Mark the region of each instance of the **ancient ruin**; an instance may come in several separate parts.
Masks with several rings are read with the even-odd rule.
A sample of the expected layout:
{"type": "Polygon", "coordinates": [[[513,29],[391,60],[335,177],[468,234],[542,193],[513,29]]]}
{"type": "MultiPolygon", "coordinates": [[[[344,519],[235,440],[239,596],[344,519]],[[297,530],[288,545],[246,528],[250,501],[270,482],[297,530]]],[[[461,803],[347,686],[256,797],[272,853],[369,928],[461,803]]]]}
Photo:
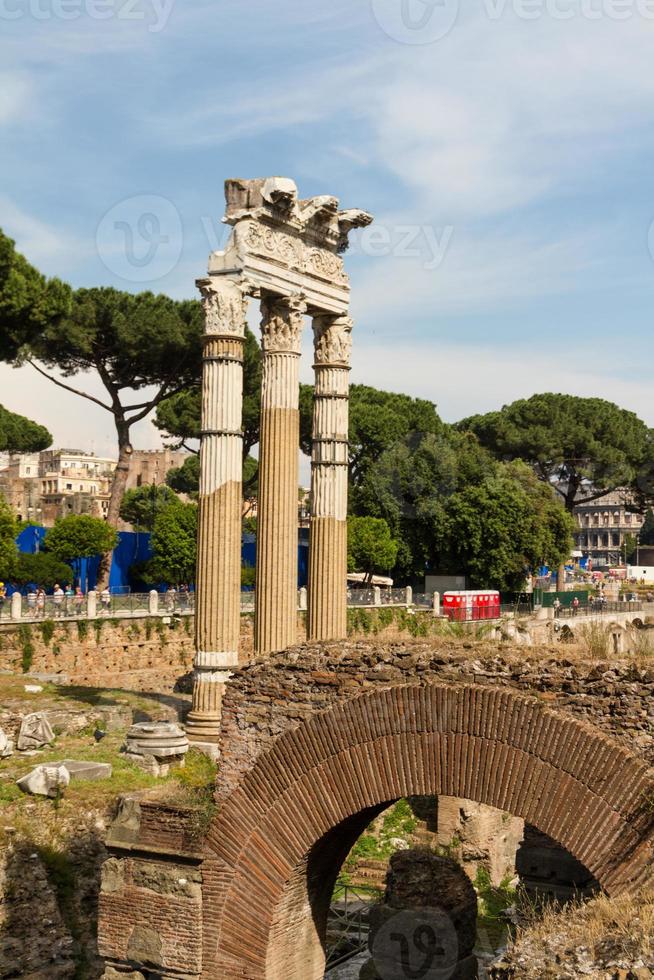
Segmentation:
{"type": "Polygon", "coordinates": [[[345,637],[348,386],[352,322],[349,316],[349,281],[340,256],[347,248],[349,231],[373,221],[364,210],[339,210],[338,199],[325,195],[301,201],[294,181],[276,176],[266,179],[226,181],[226,222],[234,228],[226,249],[211,254],[207,277],[198,280],[205,312],[205,340],[203,364],[195,673],[192,710],[187,718],[187,734],[193,742],[216,746],[220,730],[220,701],[229,670],[239,665],[242,465],[242,429],[243,353],[248,303],[252,297],[261,300],[262,371],[255,649],[261,655],[285,650],[296,641],[297,576],[297,503],[299,431],[299,363],[304,315],[313,319],[316,392],[313,429],[312,494],[309,595],[309,637],[319,640],[345,637]]]}

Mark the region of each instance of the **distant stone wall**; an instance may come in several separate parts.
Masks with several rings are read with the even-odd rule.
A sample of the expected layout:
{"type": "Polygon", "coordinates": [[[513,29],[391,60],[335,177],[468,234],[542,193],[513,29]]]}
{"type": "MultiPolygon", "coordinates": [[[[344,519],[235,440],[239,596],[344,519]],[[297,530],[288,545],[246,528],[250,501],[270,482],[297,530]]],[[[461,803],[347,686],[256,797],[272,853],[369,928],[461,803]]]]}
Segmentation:
{"type": "Polygon", "coordinates": [[[0,669],[17,673],[26,672],[45,676],[57,682],[91,686],[116,687],[129,690],[171,692],[178,678],[190,670],[193,658],[193,621],[187,618],[173,619],[167,623],[158,617],[119,619],[55,623],[9,624],[0,627],[0,669]]]}

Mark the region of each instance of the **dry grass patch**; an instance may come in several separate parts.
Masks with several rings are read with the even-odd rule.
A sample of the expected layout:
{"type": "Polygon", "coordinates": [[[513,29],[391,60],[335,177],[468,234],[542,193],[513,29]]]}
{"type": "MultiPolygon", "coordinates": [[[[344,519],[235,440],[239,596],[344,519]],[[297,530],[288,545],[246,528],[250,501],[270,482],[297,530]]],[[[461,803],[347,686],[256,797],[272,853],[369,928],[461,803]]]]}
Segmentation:
{"type": "Polygon", "coordinates": [[[581,975],[605,978],[608,966],[616,964],[628,968],[639,962],[651,967],[654,957],[654,890],[649,890],[636,896],[608,897],[600,894],[586,903],[573,903],[563,908],[548,906],[539,909],[533,908],[526,913],[526,923],[520,927],[506,954],[506,959],[514,968],[516,977],[528,976],[534,980],[581,975]],[[552,972],[553,966],[563,963],[574,972],[552,972]],[[522,972],[524,964],[529,964],[529,973],[522,972]]]}

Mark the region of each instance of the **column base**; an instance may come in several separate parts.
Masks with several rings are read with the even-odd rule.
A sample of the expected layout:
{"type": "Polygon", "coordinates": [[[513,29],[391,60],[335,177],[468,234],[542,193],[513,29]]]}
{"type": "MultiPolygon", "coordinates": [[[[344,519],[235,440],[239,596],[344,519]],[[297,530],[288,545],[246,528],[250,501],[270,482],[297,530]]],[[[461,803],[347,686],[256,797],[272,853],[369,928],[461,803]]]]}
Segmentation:
{"type": "Polygon", "coordinates": [[[187,737],[191,747],[201,752],[216,762],[220,759],[221,752],[219,742],[206,741],[194,738],[191,734],[187,732],[187,737]]]}

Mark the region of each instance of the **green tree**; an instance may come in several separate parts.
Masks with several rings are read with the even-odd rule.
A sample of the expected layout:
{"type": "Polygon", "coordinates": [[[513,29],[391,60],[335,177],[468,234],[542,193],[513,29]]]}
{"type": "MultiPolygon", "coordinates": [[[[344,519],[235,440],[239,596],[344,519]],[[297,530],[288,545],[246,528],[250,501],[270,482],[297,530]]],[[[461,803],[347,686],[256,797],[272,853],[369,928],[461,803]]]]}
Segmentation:
{"type": "Polygon", "coordinates": [[[365,573],[369,581],[375,572],[387,572],[395,566],[398,550],[398,542],[393,539],[388,523],[379,517],[348,517],[348,571],[365,573]]]}
{"type": "Polygon", "coordinates": [[[646,512],[644,522],[641,528],[639,537],[641,545],[654,545],[654,511],[651,507],[646,512]]]}
{"type": "Polygon", "coordinates": [[[16,520],[9,506],[1,495],[0,498],[0,580],[6,582],[14,576],[17,557],[17,550],[15,541],[18,531],[16,520]]]}
{"type": "Polygon", "coordinates": [[[488,452],[481,447],[473,435],[444,429],[439,433],[415,433],[389,447],[367,470],[360,485],[351,489],[351,508],[355,514],[384,518],[390,526],[393,537],[399,541],[398,558],[392,574],[399,579],[420,577],[428,570],[438,570],[439,555],[446,516],[445,506],[449,498],[469,485],[476,485],[494,473],[497,465],[488,452]]]}
{"type": "MultiPolygon", "coordinates": [[[[43,375],[62,388],[96,404],[111,414],[117,435],[118,461],[113,477],[106,521],[114,528],[117,524],[127,481],[131,451],[130,433],[133,425],[147,417],[163,399],[182,389],[200,375],[202,312],[200,303],[195,301],[178,301],[148,292],[133,294],[104,287],[78,290],[73,295],[70,312],[58,326],[49,325],[37,336],[30,339],[28,361],[43,375]],[[105,389],[106,398],[99,398],[52,375],[48,368],[57,368],[67,379],[88,372],[95,372],[105,389]],[[134,391],[143,392],[141,398],[127,394],[134,391]]],[[[108,551],[103,557],[98,583],[101,588],[108,580],[111,555],[108,551]]]]}
{"type": "Polygon", "coordinates": [[[102,519],[86,515],[69,515],[58,520],[48,532],[45,539],[45,549],[58,559],[66,563],[78,557],[91,557],[111,552],[118,542],[117,532],[102,519]]]}
{"type": "Polygon", "coordinates": [[[47,448],[51,445],[52,437],[46,428],[20,415],[11,412],[0,405],[0,452],[17,453],[33,453],[47,448]]]}
{"type": "Polygon", "coordinates": [[[58,559],[54,555],[47,552],[41,552],[34,554],[18,553],[13,580],[18,586],[25,586],[31,584],[35,584],[47,589],[52,587],[57,583],[64,585],[72,583],[74,576],[71,567],[58,559]]]}
{"type": "Polygon", "coordinates": [[[15,248],[15,243],[0,230],[0,360],[11,361],[17,357],[23,345],[34,339],[44,330],[57,327],[70,309],[71,289],[58,279],[47,279],[34,268],[15,248]]]}
{"type": "Polygon", "coordinates": [[[571,544],[571,520],[561,505],[555,512],[556,501],[546,487],[547,500],[539,487],[529,485],[526,478],[519,478],[507,468],[499,467],[497,473],[480,484],[469,486],[449,499],[445,505],[446,519],[442,527],[439,566],[442,571],[452,573],[464,570],[472,587],[516,590],[522,588],[526,574],[544,561],[557,564],[568,557],[571,544]]]}
{"type": "Polygon", "coordinates": [[[634,485],[651,443],[651,435],[646,425],[634,414],[600,398],[585,398],[563,394],[545,393],[511,403],[499,411],[467,418],[458,424],[459,429],[473,431],[482,443],[500,460],[521,459],[532,466],[540,479],[556,488],[570,514],[579,500],[591,501],[617,488],[634,485]]]}
{"type": "MultiPolygon", "coordinates": [[[[349,414],[349,456],[350,482],[353,487],[361,486],[369,470],[384,453],[411,438],[415,441],[423,434],[437,434],[443,432],[443,425],[432,402],[404,395],[380,390],[365,385],[352,385],[350,389],[349,414]]],[[[302,384],[300,392],[300,417],[301,447],[307,456],[311,454],[313,399],[313,387],[302,384]]]]}
{"type": "Polygon", "coordinates": [[[182,493],[190,495],[197,496],[199,488],[200,466],[199,454],[193,453],[184,462],[181,467],[175,467],[170,469],[166,476],[166,482],[169,487],[177,493],[182,493]]]}
{"type": "Polygon", "coordinates": [[[632,565],[635,563],[637,554],[638,540],[634,534],[630,533],[625,536],[625,539],[623,545],[623,551],[626,563],[632,565]]]}
{"type": "Polygon", "coordinates": [[[184,503],[178,500],[169,504],[159,512],[155,521],[151,541],[153,557],[148,564],[149,577],[154,580],[161,580],[171,583],[178,583],[195,581],[197,521],[197,505],[193,503],[184,503]]]}
{"type": "Polygon", "coordinates": [[[126,491],[121,506],[120,515],[121,519],[136,529],[149,531],[153,529],[157,514],[169,504],[177,499],[176,495],[170,487],[165,485],[157,486],[153,485],[143,485],[126,491]]]}

